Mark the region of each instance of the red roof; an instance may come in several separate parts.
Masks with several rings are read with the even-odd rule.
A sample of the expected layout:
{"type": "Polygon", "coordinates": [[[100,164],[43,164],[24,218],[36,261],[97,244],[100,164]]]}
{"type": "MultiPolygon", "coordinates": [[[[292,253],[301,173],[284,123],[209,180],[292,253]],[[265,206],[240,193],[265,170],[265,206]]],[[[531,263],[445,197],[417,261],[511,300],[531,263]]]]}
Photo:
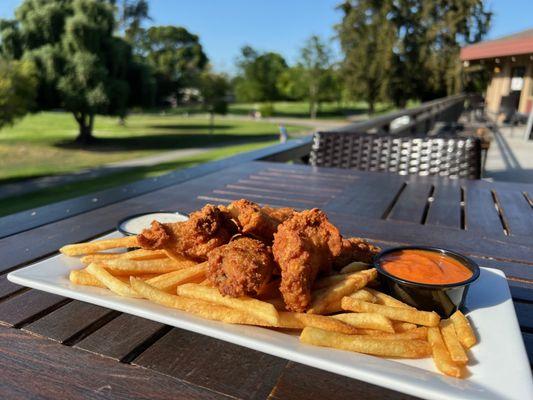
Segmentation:
{"type": "Polygon", "coordinates": [[[467,46],[461,49],[460,58],[462,61],[483,59],[497,57],[511,56],[533,53],[533,29],[529,29],[518,33],[493,40],[482,42],[467,46]]]}

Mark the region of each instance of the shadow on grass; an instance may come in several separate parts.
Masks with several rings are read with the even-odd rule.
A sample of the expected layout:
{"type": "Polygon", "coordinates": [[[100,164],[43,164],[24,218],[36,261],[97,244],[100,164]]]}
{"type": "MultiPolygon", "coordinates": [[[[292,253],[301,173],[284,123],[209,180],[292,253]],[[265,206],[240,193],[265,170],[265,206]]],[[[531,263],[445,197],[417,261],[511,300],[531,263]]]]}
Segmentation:
{"type": "Polygon", "coordinates": [[[61,141],[54,144],[55,147],[66,149],[78,149],[95,152],[107,152],[137,150],[171,150],[204,147],[212,147],[227,144],[254,143],[258,142],[276,140],[279,136],[276,134],[215,134],[211,135],[207,134],[165,134],[147,135],[135,137],[115,138],[95,138],[94,142],[88,145],[81,145],[72,141],[61,141]]]}
{"type": "MultiPolygon", "coordinates": [[[[158,124],[148,125],[147,128],[156,129],[165,129],[178,131],[181,130],[200,130],[209,131],[209,123],[203,124],[158,124]]],[[[224,129],[226,130],[235,128],[235,125],[223,124],[217,124],[213,126],[213,130],[219,130],[224,129]]]]}

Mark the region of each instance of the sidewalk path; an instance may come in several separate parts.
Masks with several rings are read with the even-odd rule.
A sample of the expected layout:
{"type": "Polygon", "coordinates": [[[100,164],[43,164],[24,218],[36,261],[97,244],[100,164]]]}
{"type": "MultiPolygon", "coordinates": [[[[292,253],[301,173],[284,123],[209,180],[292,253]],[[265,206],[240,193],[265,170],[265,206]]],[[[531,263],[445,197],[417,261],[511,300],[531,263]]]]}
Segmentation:
{"type": "Polygon", "coordinates": [[[87,168],[74,173],[48,176],[0,185],[0,199],[30,193],[38,190],[51,188],[83,180],[91,179],[128,170],[132,168],[151,166],[167,162],[176,160],[180,158],[192,156],[204,153],[219,147],[207,147],[205,148],[192,148],[175,150],[139,158],[120,161],[107,164],[94,168],[87,168]]]}

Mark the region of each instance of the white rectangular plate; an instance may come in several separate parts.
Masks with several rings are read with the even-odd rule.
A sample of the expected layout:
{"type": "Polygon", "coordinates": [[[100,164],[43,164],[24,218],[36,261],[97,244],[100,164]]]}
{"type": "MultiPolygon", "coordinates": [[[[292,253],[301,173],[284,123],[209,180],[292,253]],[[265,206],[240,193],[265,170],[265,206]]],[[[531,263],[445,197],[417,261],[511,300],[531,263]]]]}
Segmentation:
{"type": "MultiPolygon", "coordinates": [[[[460,380],[442,375],[435,368],[431,359],[415,360],[391,360],[355,353],[301,344],[296,336],[268,329],[250,326],[230,325],[204,319],[176,310],[157,305],[144,300],[119,297],[104,289],[72,285],[68,279],[69,270],[81,268],[80,259],[58,255],[10,273],[7,278],[15,283],[63,296],[91,303],[195,332],[321,369],[427,399],[533,399],[533,384],[528,360],[505,275],[499,270],[483,268],[479,279],[470,288],[467,300],[468,315],[480,338],[479,344],[472,349],[469,366],[470,376],[466,379],[460,380]]],[[[105,237],[117,237],[118,232],[105,237]]]]}

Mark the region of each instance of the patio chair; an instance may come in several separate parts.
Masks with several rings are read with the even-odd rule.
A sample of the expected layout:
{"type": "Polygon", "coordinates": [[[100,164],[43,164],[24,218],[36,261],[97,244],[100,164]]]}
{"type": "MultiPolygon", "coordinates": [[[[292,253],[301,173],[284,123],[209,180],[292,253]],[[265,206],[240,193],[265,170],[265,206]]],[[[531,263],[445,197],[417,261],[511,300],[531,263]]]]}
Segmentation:
{"type": "Polygon", "coordinates": [[[330,132],[315,132],[309,163],[314,166],[333,167],[381,172],[393,172],[403,175],[411,174],[424,175],[434,175],[458,178],[479,179],[481,175],[481,146],[479,138],[473,137],[429,137],[425,136],[405,137],[390,135],[366,134],[330,131],[330,132]]]}

